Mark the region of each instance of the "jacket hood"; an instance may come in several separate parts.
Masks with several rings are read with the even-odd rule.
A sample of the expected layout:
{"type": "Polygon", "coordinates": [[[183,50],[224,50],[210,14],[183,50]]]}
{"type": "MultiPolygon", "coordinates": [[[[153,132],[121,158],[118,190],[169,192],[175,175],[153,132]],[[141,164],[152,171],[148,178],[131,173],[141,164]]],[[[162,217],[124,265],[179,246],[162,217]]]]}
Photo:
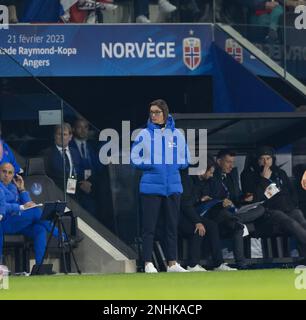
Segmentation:
{"type": "MultiPolygon", "coordinates": [[[[172,116],[170,115],[169,114],[166,122],[166,128],[173,130],[175,129],[175,122],[172,116]]],[[[147,128],[153,131],[154,129],[158,129],[160,128],[159,125],[153,123],[150,118],[149,118],[147,122],[147,128]]]]}

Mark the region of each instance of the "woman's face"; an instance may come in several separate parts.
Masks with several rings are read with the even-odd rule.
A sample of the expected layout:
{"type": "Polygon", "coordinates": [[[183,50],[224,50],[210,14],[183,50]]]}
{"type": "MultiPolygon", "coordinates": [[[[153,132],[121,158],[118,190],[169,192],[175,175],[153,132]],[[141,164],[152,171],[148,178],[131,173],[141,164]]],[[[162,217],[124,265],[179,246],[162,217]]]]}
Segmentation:
{"type": "Polygon", "coordinates": [[[263,156],[259,157],[258,162],[259,166],[269,167],[270,168],[272,166],[273,162],[273,158],[269,155],[261,155],[263,156]]]}
{"type": "Polygon", "coordinates": [[[159,124],[164,124],[164,116],[162,111],[158,106],[154,105],[152,105],[150,109],[150,118],[152,122],[152,123],[159,124]]]}

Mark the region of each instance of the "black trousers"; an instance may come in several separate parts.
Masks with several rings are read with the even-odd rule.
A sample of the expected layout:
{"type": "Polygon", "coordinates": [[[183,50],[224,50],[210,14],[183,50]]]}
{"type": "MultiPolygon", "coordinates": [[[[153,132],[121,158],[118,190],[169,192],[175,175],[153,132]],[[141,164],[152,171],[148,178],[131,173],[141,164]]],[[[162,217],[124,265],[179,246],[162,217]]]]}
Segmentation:
{"type": "Polygon", "coordinates": [[[258,218],[262,217],[265,213],[265,208],[261,205],[259,205],[259,206],[244,213],[236,213],[235,216],[243,223],[248,223],[256,221],[258,218]]]}
{"type": "Polygon", "coordinates": [[[164,245],[166,258],[169,261],[177,261],[177,244],[178,222],[180,207],[180,194],[174,194],[168,197],[155,195],[149,195],[141,194],[142,220],[143,258],[145,262],[152,261],[152,256],[153,244],[157,222],[160,214],[162,219],[163,225],[164,236],[162,237],[164,245]]]}
{"type": "Polygon", "coordinates": [[[235,261],[238,266],[242,266],[246,264],[245,259],[244,253],[243,234],[243,229],[240,227],[242,226],[238,218],[227,210],[226,209],[212,208],[207,213],[205,217],[217,223],[219,228],[221,237],[226,238],[233,238],[233,250],[235,261]]]}
{"type": "Polygon", "coordinates": [[[268,217],[271,219],[273,224],[279,225],[281,229],[290,235],[295,237],[299,241],[300,251],[301,255],[306,258],[306,220],[300,209],[295,209],[286,213],[280,210],[267,210],[268,217]]]}
{"type": "Polygon", "coordinates": [[[213,267],[217,267],[224,262],[222,255],[222,251],[219,234],[219,229],[217,223],[211,220],[205,218],[201,218],[201,222],[204,226],[206,230],[204,237],[201,237],[198,232],[194,234],[195,228],[195,224],[185,218],[181,218],[179,225],[179,230],[182,235],[183,236],[188,238],[188,265],[192,267],[200,263],[201,256],[201,252],[203,245],[203,241],[207,241],[209,247],[213,262],[213,267]]]}

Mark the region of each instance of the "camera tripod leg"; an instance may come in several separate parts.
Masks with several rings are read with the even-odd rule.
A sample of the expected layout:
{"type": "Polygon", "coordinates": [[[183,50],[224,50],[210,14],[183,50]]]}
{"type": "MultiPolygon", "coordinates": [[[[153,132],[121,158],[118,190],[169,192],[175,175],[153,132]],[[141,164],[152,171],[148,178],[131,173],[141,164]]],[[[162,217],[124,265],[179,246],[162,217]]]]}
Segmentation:
{"type": "Polygon", "coordinates": [[[51,229],[50,234],[48,238],[46,246],[43,257],[41,261],[38,266],[36,271],[35,274],[39,274],[40,269],[44,261],[44,260],[46,257],[48,250],[49,246],[54,230],[56,226],[57,220],[58,222],[58,216],[53,222],[52,228],[51,229]]]}
{"type": "MultiPolygon", "coordinates": [[[[58,245],[61,249],[61,254],[63,259],[64,273],[67,274],[68,274],[67,265],[66,257],[65,248],[63,237],[63,224],[60,217],[59,216],[58,222],[58,226],[59,236],[58,245]]],[[[64,233],[67,238],[67,235],[65,231],[64,232],[64,233]]],[[[68,238],[67,240],[69,240],[68,238]]]]}
{"type": "Polygon", "coordinates": [[[78,273],[81,274],[81,270],[80,270],[77,262],[71,245],[70,240],[67,233],[65,229],[65,227],[62,221],[60,221],[60,223],[65,235],[66,235],[69,249],[69,254],[72,255],[73,260],[78,273]]]}

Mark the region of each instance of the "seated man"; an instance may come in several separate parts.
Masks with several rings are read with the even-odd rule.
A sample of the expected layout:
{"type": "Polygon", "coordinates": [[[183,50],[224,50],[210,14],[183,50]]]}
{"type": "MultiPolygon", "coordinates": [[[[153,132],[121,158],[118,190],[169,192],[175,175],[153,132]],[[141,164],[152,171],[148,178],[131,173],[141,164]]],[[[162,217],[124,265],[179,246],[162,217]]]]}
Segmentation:
{"type": "Polygon", "coordinates": [[[303,214],[299,208],[297,199],[296,192],[288,177],[286,172],[277,165],[275,150],[269,146],[261,146],[256,151],[256,162],[254,162],[252,170],[244,170],[241,176],[241,179],[246,192],[253,195],[254,201],[264,201],[264,206],[266,209],[267,214],[265,220],[270,222],[282,232],[295,237],[298,243],[301,257],[306,258],[306,220],[303,214]]]}
{"type": "MultiPolygon", "coordinates": [[[[181,176],[183,188],[183,192],[181,200],[181,210],[182,214],[179,223],[179,231],[188,238],[189,250],[188,249],[189,260],[187,269],[192,272],[197,271],[207,271],[200,264],[201,249],[203,241],[207,239],[210,249],[213,262],[213,268],[217,271],[230,271],[238,269],[231,268],[224,263],[220,241],[218,223],[199,215],[196,208],[199,202],[200,192],[191,176],[188,175],[188,169],[181,171],[181,176]]],[[[212,158],[208,156],[207,163],[207,171],[201,176],[206,180],[213,176],[214,168],[214,162],[212,158]]]]}
{"type": "Polygon", "coordinates": [[[62,135],[62,126],[60,125],[55,126],[54,133],[54,145],[44,151],[44,161],[47,174],[62,190],[65,184],[66,193],[69,193],[71,197],[77,201],[89,212],[94,215],[96,214],[96,207],[92,187],[92,183],[87,179],[89,174],[85,178],[85,173],[90,171],[86,168],[83,168],[81,157],[78,154],[78,148],[70,147],[69,144],[72,139],[72,129],[69,123],[63,123],[63,138],[62,135]],[[65,158],[65,169],[63,166],[65,158]]]}
{"type": "MultiPolygon", "coordinates": [[[[25,190],[23,178],[17,174],[14,179],[14,168],[12,164],[8,163],[3,163],[0,167],[0,247],[0,265],[2,260],[3,240],[3,236],[6,234],[22,234],[34,240],[34,247],[36,264],[40,264],[43,258],[46,246],[46,233],[51,231],[52,227],[51,221],[44,221],[40,220],[42,212],[31,199],[28,192],[25,190]]],[[[55,228],[53,235],[58,237],[58,230],[55,228]]]]}

